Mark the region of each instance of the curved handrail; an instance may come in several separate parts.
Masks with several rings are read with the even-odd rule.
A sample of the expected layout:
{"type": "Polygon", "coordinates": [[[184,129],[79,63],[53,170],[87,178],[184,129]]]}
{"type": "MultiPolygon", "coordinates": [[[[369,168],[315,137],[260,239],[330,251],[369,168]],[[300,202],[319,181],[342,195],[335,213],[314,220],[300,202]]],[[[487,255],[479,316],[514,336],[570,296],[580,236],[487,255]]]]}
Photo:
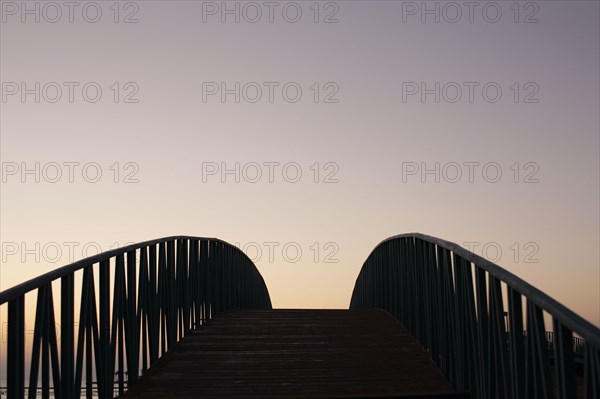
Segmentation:
{"type": "Polygon", "coordinates": [[[514,288],[541,308],[558,317],[565,326],[576,332],[584,339],[595,346],[600,348],[600,329],[543,292],[512,273],[481,256],[469,251],[463,247],[455,243],[431,236],[420,233],[407,233],[393,236],[382,241],[372,250],[371,254],[381,245],[386,242],[396,239],[406,237],[412,237],[424,240],[451,251],[466,260],[470,261],[493,275],[514,288]]]}
{"type": "Polygon", "coordinates": [[[52,388],[55,397],[79,398],[83,386],[87,397],[92,397],[95,384],[99,398],[114,398],[114,386],[118,383],[118,395],[124,394],[126,387],[136,383],[139,376],[191,330],[199,327],[221,312],[238,308],[271,309],[272,305],[264,280],[253,263],[239,248],[219,239],[180,235],[161,238],[129,245],[89,257],[59,268],[1,292],[0,305],[8,304],[8,367],[0,367],[7,371],[8,398],[24,398],[26,388],[31,398],[36,396],[39,383],[43,395],[47,396],[52,388]],[[37,292],[34,335],[31,344],[31,358],[26,362],[25,349],[25,296],[33,291],[37,292]],[[52,283],[60,279],[60,344],[57,338],[52,283]],[[82,271],[81,300],[79,319],[75,319],[75,274],[82,271]],[[25,364],[30,362],[29,385],[25,384],[25,364]],[[96,265],[99,273],[99,283],[94,278],[96,265]],[[39,380],[41,367],[41,385],[39,380]]]}
{"type": "MultiPolygon", "coordinates": [[[[132,244],[111,250],[102,252],[58,268],[0,292],[0,305],[4,304],[14,298],[21,295],[38,288],[55,280],[82,269],[87,266],[107,260],[121,254],[164,242],[173,241],[179,239],[183,239],[206,240],[220,243],[234,247],[229,243],[223,240],[215,238],[178,235],[180,236],[169,236],[165,237],[132,244]]],[[[253,261],[242,251],[239,252],[251,262],[253,261]]]]}
{"type": "Polygon", "coordinates": [[[576,398],[577,385],[573,349],[574,332],[585,340],[584,378],[585,398],[594,398],[600,395],[600,329],[527,282],[492,262],[452,242],[420,233],[408,233],[390,237],[380,242],[369,254],[357,278],[349,308],[379,307],[388,311],[405,324],[429,352],[432,358],[455,387],[469,390],[476,398],[519,398],[542,397],[576,398]],[[546,352],[543,310],[552,317],[556,339],[553,347],[556,391],[552,387],[550,372],[551,360],[546,352]],[[522,298],[525,298],[527,313],[524,320],[522,298]],[[504,294],[501,282],[507,287],[504,294]],[[524,325],[531,332],[525,333],[524,325]],[[508,317],[509,327],[504,323],[508,317]]]}

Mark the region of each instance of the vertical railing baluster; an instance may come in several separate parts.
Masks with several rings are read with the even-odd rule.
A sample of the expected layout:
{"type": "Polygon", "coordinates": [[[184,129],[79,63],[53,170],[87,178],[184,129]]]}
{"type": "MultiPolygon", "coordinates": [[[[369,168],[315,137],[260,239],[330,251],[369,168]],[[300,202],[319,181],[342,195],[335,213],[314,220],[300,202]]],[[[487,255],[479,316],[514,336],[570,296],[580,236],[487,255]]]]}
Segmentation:
{"type": "Polygon", "coordinates": [[[216,268],[216,263],[215,259],[216,255],[215,250],[215,242],[211,240],[208,244],[208,279],[207,283],[209,299],[208,301],[209,305],[208,315],[207,319],[209,320],[213,318],[216,312],[215,306],[216,298],[216,293],[218,289],[215,270],[216,268]]]}
{"type": "Polygon", "coordinates": [[[201,301],[200,294],[201,286],[199,262],[199,240],[192,239],[190,243],[190,263],[189,267],[190,271],[190,278],[192,294],[193,308],[193,317],[192,328],[199,328],[201,323],[201,301]]]}
{"type": "Polygon", "coordinates": [[[110,267],[110,259],[100,262],[99,267],[99,331],[100,349],[99,354],[101,366],[97,373],[97,379],[99,394],[100,398],[112,398],[113,394],[113,389],[114,377],[110,363],[114,361],[114,357],[110,356],[110,267]]]}
{"type": "Polygon", "coordinates": [[[175,304],[176,305],[175,314],[177,328],[176,339],[178,341],[183,337],[184,323],[183,313],[184,289],[184,279],[183,274],[184,270],[183,261],[183,240],[179,239],[174,243],[177,249],[176,258],[176,273],[175,277],[176,281],[175,304]]]}
{"type": "Polygon", "coordinates": [[[167,310],[167,337],[168,349],[172,348],[177,340],[176,334],[177,322],[177,304],[176,297],[177,293],[175,287],[175,255],[175,244],[174,240],[169,240],[167,243],[167,282],[166,280],[167,290],[166,304],[167,310]]]}
{"type": "Polygon", "coordinates": [[[50,383],[49,378],[50,368],[49,339],[48,341],[49,331],[49,314],[51,305],[48,301],[48,295],[49,285],[46,285],[40,293],[44,304],[41,331],[42,362],[41,360],[42,368],[42,399],[49,399],[50,393],[50,383]]]}
{"type": "Polygon", "coordinates": [[[429,260],[431,296],[432,296],[431,305],[430,325],[432,338],[430,348],[430,352],[433,360],[438,367],[440,367],[440,329],[442,322],[439,279],[439,272],[437,266],[436,246],[431,243],[427,243],[427,248],[429,260]]]}
{"type": "MultiPolygon", "coordinates": [[[[102,359],[100,353],[101,349],[99,337],[98,312],[96,301],[96,291],[94,277],[94,271],[93,266],[89,266],[89,285],[88,294],[90,298],[89,307],[90,305],[90,320],[88,325],[89,331],[90,329],[88,344],[88,349],[90,352],[90,361],[93,361],[93,369],[89,375],[93,377],[93,371],[95,371],[97,384],[100,380],[99,374],[102,368],[102,359]]],[[[90,381],[90,396],[93,396],[93,381],[90,381]]]]}
{"type": "Polygon", "coordinates": [[[464,297],[463,303],[465,307],[464,313],[465,317],[466,347],[466,362],[467,386],[469,391],[476,392],[477,383],[478,377],[476,371],[476,366],[478,358],[477,335],[476,317],[473,280],[472,267],[471,263],[460,257],[461,261],[463,283],[464,297]]]}
{"type": "Polygon", "coordinates": [[[213,278],[214,283],[213,298],[214,311],[214,315],[210,315],[213,317],[217,315],[221,312],[221,304],[222,306],[221,297],[222,293],[221,280],[221,276],[222,268],[220,262],[220,246],[218,242],[212,241],[211,253],[213,278]]]}
{"type": "Polygon", "coordinates": [[[198,263],[199,259],[199,241],[191,239],[189,243],[190,247],[189,268],[190,292],[190,328],[193,329],[199,328],[200,324],[199,296],[200,285],[199,274],[199,267],[198,263]]]}
{"type": "Polygon", "coordinates": [[[52,291],[52,284],[49,282],[47,293],[46,293],[49,312],[48,314],[47,333],[47,340],[49,347],[50,362],[52,374],[53,390],[54,397],[62,397],[61,380],[61,371],[59,362],[58,343],[56,332],[56,321],[54,311],[54,303],[52,291]]]}
{"type": "Polygon", "coordinates": [[[111,334],[111,352],[112,356],[111,365],[111,375],[115,374],[114,364],[116,359],[117,365],[116,373],[118,384],[118,389],[119,395],[123,395],[125,391],[124,382],[125,361],[124,358],[124,332],[125,314],[127,311],[127,302],[125,282],[124,259],[124,254],[118,254],[115,260],[115,273],[113,291],[112,329],[111,334]]]}
{"type": "Polygon", "coordinates": [[[461,265],[462,260],[454,252],[452,257],[453,263],[455,295],[454,305],[455,330],[456,363],[456,373],[457,377],[456,382],[458,390],[465,390],[467,386],[466,368],[468,367],[466,352],[466,346],[467,332],[465,328],[465,322],[466,316],[464,313],[464,292],[462,274],[463,273],[461,265]]]}
{"type": "Polygon", "coordinates": [[[444,256],[444,249],[438,246],[436,249],[437,254],[436,258],[438,263],[440,308],[440,329],[439,334],[440,338],[439,351],[439,367],[444,375],[449,375],[450,372],[448,358],[449,360],[449,353],[450,347],[448,331],[449,327],[447,311],[447,291],[446,276],[444,256]]]}
{"type": "Polygon", "coordinates": [[[597,349],[586,343],[584,346],[584,399],[597,399],[600,395],[600,351],[597,349]]]}
{"type": "Polygon", "coordinates": [[[136,383],[139,371],[138,365],[139,359],[139,325],[137,321],[137,306],[136,302],[137,298],[136,282],[137,284],[136,271],[137,267],[136,262],[136,251],[127,251],[127,265],[126,278],[127,294],[125,318],[125,341],[127,360],[127,382],[129,386],[136,383]]]}
{"type": "Polygon", "coordinates": [[[74,372],[74,274],[69,274],[61,278],[61,371],[62,397],[66,399],[70,399],[74,398],[73,384],[74,372]]]}
{"type": "Polygon", "coordinates": [[[556,318],[553,318],[554,340],[554,366],[556,377],[556,395],[558,399],[568,399],[577,397],[576,388],[575,365],[573,353],[573,335],[571,331],[560,323],[556,318]]]}
{"type": "Polygon", "coordinates": [[[148,343],[148,334],[147,330],[148,310],[147,306],[148,304],[148,273],[147,250],[146,248],[140,248],[139,269],[138,291],[136,327],[141,335],[141,344],[142,372],[146,371],[148,367],[148,357],[147,353],[148,343]]]}
{"type": "Polygon", "coordinates": [[[487,284],[486,272],[483,269],[476,267],[475,276],[476,280],[477,304],[477,337],[479,349],[478,354],[479,358],[477,371],[478,375],[478,393],[485,398],[489,393],[490,386],[489,375],[489,327],[488,329],[489,322],[487,284]]]}
{"type": "Polygon", "coordinates": [[[185,337],[189,331],[190,320],[189,303],[189,249],[188,240],[182,238],[181,243],[181,255],[180,255],[182,270],[181,274],[182,278],[181,285],[182,289],[181,296],[181,315],[182,319],[181,324],[181,336],[185,337]]]}
{"type": "Polygon", "coordinates": [[[158,303],[160,308],[157,312],[159,315],[159,334],[161,350],[159,357],[165,353],[167,349],[167,339],[168,319],[167,319],[169,295],[168,288],[167,250],[166,242],[161,242],[159,246],[158,275],[158,303]]]}
{"type": "Polygon", "coordinates": [[[527,398],[535,398],[550,399],[552,395],[550,387],[550,378],[548,353],[544,327],[543,311],[540,308],[529,300],[527,300],[527,317],[526,362],[526,392],[527,398]]]}
{"type": "Polygon", "coordinates": [[[45,287],[43,286],[37,289],[37,298],[35,312],[34,333],[33,337],[30,370],[28,390],[28,398],[35,398],[37,394],[38,380],[39,369],[41,364],[40,359],[41,352],[43,351],[42,338],[44,332],[45,314],[46,301],[45,294],[45,287]]]}
{"type": "Polygon", "coordinates": [[[156,245],[151,245],[149,248],[149,285],[147,293],[148,297],[148,310],[150,318],[149,324],[150,360],[150,365],[154,364],[158,358],[159,354],[160,322],[160,311],[159,298],[157,294],[158,290],[157,275],[157,256],[156,245]]]}
{"type": "Polygon", "coordinates": [[[521,294],[509,286],[508,292],[509,308],[509,321],[510,325],[509,340],[511,378],[510,391],[510,397],[516,399],[526,399],[525,390],[525,360],[524,335],[522,303],[521,294]]]}
{"type": "MultiPolygon", "coordinates": [[[[83,357],[85,349],[86,328],[88,327],[89,313],[89,305],[88,307],[89,297],[88,293],[89,285],[89,273],[87,269],[84,269],[82,279],[81,299],[80,303],[79,322],[76,356],[75,378],[74,383],[74,397],[79,398],[81,393],[83,370],[83,357]]],[[[86,373],[89,373],[89,369],[87,369],[87,362],[86,364],[86,373]]]]}
{"type": "Polygon", "coordinates": [[[207,315],[209,312],[209,303],[208,305],[209,297],[209,256],[208,258],[209,245],[208,240],[202,240],[200,243],[200,262],[199,264],[201,280],[200,283],[200,289],[201,307],[202,311],[201,320],[202,325],[204,325],[208,319],[207,315]]]}
{"type": "Polygon", "coordinates": [[[24,344],[25,340],[25,302],[24,295],[22,295],[8,302],[8,326],[7,349],[7,362],[11,367],[7,367],[7,395],[9,399],[20,399],[24,398],[24,388],[25,352],[24,344]]]}
{"type": "Polygon", "coordinates": [[[492,396],[502,398],[506,397],[506,389],[509,385],[507,372],[508,368],[508,351],[506,337],[507,337],[505,325],[503,301],[501,290],[501,283],[496,277],[490,276],[489,280],[490,296],[490,318],[491,322],[489,332],[489,339],[491,350],[489,355],[489,359],[495,359],[490,363],[491,369],[491,388],[492,396]]]}
{"type": "MultiPolygon", "coordinates": [[[[91,322],[89,319],[86,321],[87,327],[86,325],[85,335],[86,347],[85,351],[86,363],[85,370],[86,368],[86,398],[91,399],[93,394],[92,390],[93,388],[93,377],[92,354],[92,331],[90,327],[91,322]]],[[[88,318],[91,318],[91,314],[88,313],[88,318]]],[[[90,295],[85,293],[84,295],[90,295]]],[[[88,306],[90,306],[89,303],[88,301],[88,306]]]]}

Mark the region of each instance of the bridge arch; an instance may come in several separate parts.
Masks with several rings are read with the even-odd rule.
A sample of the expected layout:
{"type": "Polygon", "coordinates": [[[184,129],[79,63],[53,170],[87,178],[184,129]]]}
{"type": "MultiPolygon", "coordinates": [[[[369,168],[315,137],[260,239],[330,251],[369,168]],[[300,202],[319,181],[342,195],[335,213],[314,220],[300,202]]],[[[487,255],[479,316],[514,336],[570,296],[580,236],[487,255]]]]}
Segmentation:
{"type": "Polygon", "coordinates": [[[127,387],[135,384],[141,375],[190,331],[222,312],[233,309],[272,309],[271,300],[263,279],[251,260],[238,248],[220,239],[185,236],[172,236],[126,246],[84,259],[42,275],[0,293],[0,305],[8,305],[8,337],[6,362],[1,369],[7,372],[8,398],[36,397],[39,389],[45,398],[52,392],[56,398],[79,398],[84,390],[87,397],[111,398],[123,394],[127,387]],[[31,346],[25,344],[25,298],[32,294],[37,296],[34,313],[35,325],[31,346]],[[60,314],[55,314],[54,291],[60,291],[60,314]],[[75,281],[81,285],[80,298],[75,293],[75,281]],[[55,329],[59,324],[60,340],[55,329]],[[80,314],[75,317],[76,303],[80,314]]]}
{"type": "Polygon", "coordinates": [[[356,281],[349,309],[379,308],[386,310],[399,320],[417,339],[455,388],[470,392],[474,398],[508,398],[512,399],[551,398],[571,399],[578,398],[594,399],[600,397],[600,330],[549,296],[503,268],[451,242],[418,233],[410,233],[391,237],[378,244],[365,261],[356,281]],[[551,319],[553,333],[546,333],[545,318],[551,319]],[[578,367],[583,372],[577,377],[578,367]]]}

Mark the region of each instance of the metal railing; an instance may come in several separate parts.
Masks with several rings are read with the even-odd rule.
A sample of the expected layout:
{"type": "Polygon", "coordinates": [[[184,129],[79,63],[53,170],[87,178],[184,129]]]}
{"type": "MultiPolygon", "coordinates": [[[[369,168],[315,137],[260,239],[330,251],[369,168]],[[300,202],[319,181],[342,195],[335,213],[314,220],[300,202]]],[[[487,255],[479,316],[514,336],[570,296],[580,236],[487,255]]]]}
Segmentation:
{"type": "Polygon", "coordinates": [[[7,393],[9,398],[35,397],[40,390],[43,397],[49,397],[51,390],[55,398],[79,398],[83,388],[86,397],[112,398],[116,386],[120,396],[128,386],[134,385],[141,374],[191,330],[197,328],[221,312],[236,308],[271,309],[271,302],[264,280],[250,259],[239,249],[219,239],[182,236],[173,236],[135,244],[93,256],[55,270],[0,293],[0,305],[8,304],[8,332],[7,357],[3,369],[7,371],[7,393]],[[33,341],[26,361],[25,338],[25,295],[37,292],[33,341]],[[57,337],[52,282],[60,283],[60,343],[57,337]],[[81,272],[81,298],[75,297],[76,272],[81,272]],[[79,317],[75,319],[76,298],[79,302],[79,317]],[[25,380],[25,367],[29,365],[28,385],[25,380]]]}
{"type": "Polygon", "coordinates": [[[381,308],[392,314],[415,336],[453,386],[458,390],[470,392],[474,398],[547,399],[600,398],[600,330],[547,295],[501,267],[451,242],[418,233],[393,236],[380,243],[367,258],[356,281],[349,308],[381,308]],[[549,356],[544,314],[551,317],[553,328],[552,347],[554,356],[549,356]],[[577,376],[574,349],[576,344],[583,345],[583,375],[577,376]],[[504,320],[504,313],[508,311],[508,327],[504,320]],[[573,340],[576,333],[583,341],[573,340]]]}

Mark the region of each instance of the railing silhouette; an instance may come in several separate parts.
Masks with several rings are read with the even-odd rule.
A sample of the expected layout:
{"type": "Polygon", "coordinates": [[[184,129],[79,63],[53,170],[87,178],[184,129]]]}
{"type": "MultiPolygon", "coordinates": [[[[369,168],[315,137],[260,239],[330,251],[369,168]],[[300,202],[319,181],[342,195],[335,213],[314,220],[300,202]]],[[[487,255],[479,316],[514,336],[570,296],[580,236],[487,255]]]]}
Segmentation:
{"type": "Polygon", "coordinates": [[[553,398],[570,399],[581,397],[588,399],[600,399],[600,330],[536,288],[495,264],[453,243],[418,233],[397,235],[381,242],[367,258],[356,281],[351,301],[350,308],[381,308],[395,316],[418,340],[454,387],[463,391],[469,391],[474,398],[543,399],[553,398]],[[551,346],[546,337],[544,314],[552,318],[553,332],[551,346]],[[583,376],[577,376],[576,360],[578,345],[583,353],[583,376]],[[509,320],[505,324],[505,311],[509,320]]]}
{"type": "Polygon", "coordinates": [[[126,387],[135,384],[141,374],[191,330],[200,326],[219,313],[234,308],[271,309],[270,297],[263,279],[250,259],[239,249],[219,239],[175,236],[135,244],[93,256],[55,270],[0,293],[0,305],[8,303],[8,325],[7,362],[2,368],[7,371],[7,393],[9,398],[33,397],[40,391],[43,397],[76,398],[85,390],[86,397],[113,398],[115,386],[121,396],[126,387]],[[35,310],[35,326],[30,359],[26,362],[25,339],[25,297],[35,291],[37,295],[35,310]],[[60,344],[57,338],[52,282],[60,283],[60,344]],[[75,273],[81,271],[81,292],[79,318],[75,319],[75,273]],[[28,362],[30,368],[28,385],[25,384],[25,369],[28,362]],[[75,321],[79,324],[75,336],[75,321]],[[94,282],[97,273],[100,283],[94,282]],[[41,382],[38,386],[41,369],[41,382]]]}

